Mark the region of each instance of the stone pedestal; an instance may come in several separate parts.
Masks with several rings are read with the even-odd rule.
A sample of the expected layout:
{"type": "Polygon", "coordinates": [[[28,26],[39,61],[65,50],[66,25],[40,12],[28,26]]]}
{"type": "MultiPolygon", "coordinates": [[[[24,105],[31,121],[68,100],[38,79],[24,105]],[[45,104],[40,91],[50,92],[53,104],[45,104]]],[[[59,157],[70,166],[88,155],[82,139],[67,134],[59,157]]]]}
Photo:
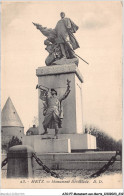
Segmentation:
{"type": "Polygon", "coordinates": [[[34,149],[36,153],[43,152],[45,149],[45,152],[47,152],[48,148],[50,153],[52,148],[54,147],[51,147],[55,145],[54,151],[53,149],[52,152],[70,152],[70,147],[71,145],[71,150],[75,151],[88,150],[95,150],[96,148],[96,137],[93,136],[89,134],[58,134],[58,138],[60,139],[48,139],[50,138],[54,138],[53,134],[49,134],[47,135],[39,135],[25,136],[23,143],[24,144],[26,144],[30,146],[34,149]],[[52,141],[54,143],[51,145],[52,141]],[[48,144],[48,147],[47,146],[48,144]]]}
{"type": "Polygon", "coordinates": [[[18,146],[14,146],[10,148],[8,153],[7,156],[8,160],[7,173],[7,178],[26,178],[33,177],[34,173],[33,168],[33,162],[32,158],[33,159],[32,155],[34,152],[34,151],[30,146],[24,145],[16,145],[18,146]]]}
{"type": "Polygon", "coordinates": [[[35,152],[40,153],[70,153],[71,151],[70,139],[46,139],[38,140],[40,139],[35,139],[34,142],[34,148],[35,152]]]}
{"type": "MultiPolygon", "coordinates": [[[[44,135],[38,136],[38,138],[31,136],[31,138],[26,138],[26,142],[32,146],[36,151],[37,152],[45,153],[50,152],[69,152],[71,151],[90,150],[90,149],[95,150],[96,148],[96,138],[93,136],[88,134],[84,134],[83,131],[83,116],[82,93],[82,88],[83,78],[78,68],[75,64],[71,63],[73,64],[66,64],[60,65],[39,67],[36,71],[36,74],[38,78],[38,85],[43,85],[40,87],[44,86],[50,89],[53,88],[57,91],[57,96],[60,97],[65,93],[67,86],[67,79],[71,81],[70,85],[70,89],[71,91],[67,98],[62,102],[64,116],[62,122],[62,127],[63,128],[59,129],[59,133],[58,136],[59,140],[48,140],[49,138],[53,138],[56,130],[48,129],[48,135],[44,135]],[[71,145],[71,149],[69,151],[68,149],[67,140],[70,141],[71,145]],[[54,146],[53,142],[52,144],[50,143],[54,141],[55,144],[56,142],[55,148],[51,150],[50,145],[54,146]],[[43,139],[47,138],[47,140],[46,141],[43,139]],[[66,143],[62,143],[65,142],[66,140],[66,143]]],[[[39,98],[39,134],[43,133],[44,131],[42,123],[44,119],[43,112],[43,101],[39,98]]],[[[40,89],[39,91],[39,96],[40,98],[40,89]]]]}
{"type": "MultiPolygon", "coordinates": [[[[71,81],[70,85],[71,87],[71,91],[68,97],[62,102],[63,104],[63,108],[64,116],[62,126],[58,133],[67,134],[83,133],[83,121],[82,108],[83,110],[82,101],[82,87],[83,79],[81,74],[79,70],[75,64],[70,64],[68,65],[57,65],[48,67],[48,66],[43,67],[39,67],[36,71],[36,75],[38,76],[38,85],[42,85],[47,87],[56,89],[57,93],[58,93],[58,97],[64,94],[66,90],[67,84],[67,79],[71,81]]],[[[42,100],[39,99],[39,133],[43,133],[44,132],[43,128],[42,123],[44,119],[43,112],[43,105],[42,100]]],[[[39,92],[40,94],[40,89],[39,92]]]]}
{"type": "Polygon", "coordinates": [[[93,136],[89,134],[59,134],[59,137],[60,139],[64,138],[68,139],[66,138],[70,138],[71,144],[71,150],[77,151],[80,150],[78,151],[83,150],[95,150],[96,148],[96,137],[93,136]]]}

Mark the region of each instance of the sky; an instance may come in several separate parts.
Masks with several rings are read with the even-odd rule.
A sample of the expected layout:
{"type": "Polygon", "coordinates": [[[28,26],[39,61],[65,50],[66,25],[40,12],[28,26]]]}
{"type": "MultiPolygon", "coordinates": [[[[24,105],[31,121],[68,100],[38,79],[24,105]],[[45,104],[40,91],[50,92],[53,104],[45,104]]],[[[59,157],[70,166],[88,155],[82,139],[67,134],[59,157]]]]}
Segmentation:
{"type": "Polygon", "coordinates": [[[83,61],[79,60],[79,65],[78,67],[84,79],[84,83],[82,84],[83,98],[83,124],[88,126],[92,125],[97,127],[113,137],[113,138],[118,140],[122,138],[122,4],[118,1],[47,1],[35,2],[31,1],[29,2],[2,2],[2,21],[1,58],[2,56],[1,65],[1,107],[2,109],[8,97],[10,97],[20,117],[26,132],[28,128],[32,126],[34,117],[38,115],[38,93],[35,87],[38,82],[38,79],[36,75],[36,70],[38,67],[45,66],[45,59],[48,54],[45,50],[44,41],[46,39],[35,27],[32,22],[38,23],[45,27],[54,28],[60,17],[60,12],[65,12],[66,16],[70,18],[79,26],[79,30],[75,34],[80,46],[75,52],[89,63],[89,65],[85,64],[83,61]]]}

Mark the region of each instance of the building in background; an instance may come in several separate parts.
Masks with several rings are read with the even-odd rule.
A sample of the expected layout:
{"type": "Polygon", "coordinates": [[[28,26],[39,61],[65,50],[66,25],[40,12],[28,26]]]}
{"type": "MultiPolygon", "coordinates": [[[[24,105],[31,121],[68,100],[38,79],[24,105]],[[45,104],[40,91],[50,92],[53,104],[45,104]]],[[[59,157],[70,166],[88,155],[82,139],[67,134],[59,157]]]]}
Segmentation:
{"type": "Polygon", "coordinates": [[[27,130],[26,135],[26,136],[33,135],[38,135],[39,133],[38,129],[35,124],[34,126],[33,124],[33,127],[31,127],[27,130]]]}
{"type": "Polygon", "coordinates": [[[6,102],[2,110],[1,117],[1,128],[2,150],[5,149],[3,150],[7,149],[9,141],[11,140],[13,136],[18,138],[19,140],[23,141],[24,135],[24,127],[18,114],[10,98],[11,97],[9,97],[6,102]]]}

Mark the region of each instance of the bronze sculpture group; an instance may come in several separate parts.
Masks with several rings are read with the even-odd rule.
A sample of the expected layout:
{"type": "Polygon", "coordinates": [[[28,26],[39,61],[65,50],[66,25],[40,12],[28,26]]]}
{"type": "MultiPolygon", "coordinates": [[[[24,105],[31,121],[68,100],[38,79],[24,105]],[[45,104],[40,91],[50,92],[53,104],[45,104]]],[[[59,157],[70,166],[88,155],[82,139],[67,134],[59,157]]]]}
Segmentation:
{"type": "MultiPolygon", "coordinates": [[[[73,34],[74,33],[78,30],[78,26],[69,18],[67,18],[66,19],[64,11],[60,13],[61,18],[57,23],[55,28],[54,29],[43,27],[43,26],[39,24],[33,23],[36,27],[39,31],[40,30],[43,35],[47,37],[48,38],[44,41],[44,45],[47,47],[45,49],[47,50],[49,54],[45,61],[45,62],[47,66],[60,65],[65,64],[74,63],[78,66],[78,60],[77,56],[83,60],[82,58],[75,54],[74,50],[75,50],[80,47],[79,46],[78,42],[73,34]]],[[[62,110],[62,101],[69,95],[70,91],[70,82],[71,81],[67,80],[67,88],[65,93],[62,97],[58,97],[57,95],[57,91],[54,89],[47,89],[49,88],[44,89],[42,85],[35,87],[40,89],[40,98],[43,102],[44,107],[43,110],[44,119],[43,123],[44,133],[41,134],[43,135],[48,133],[48,128],[51,129],[55,129],[55,134],[56,140],[58,137],[58,132],[60,127],[61,129],[62,125],[62,117],[63,119],[62,110]]]]}
{"type": "Polygon", "coordinates": [[[53,29],[44,27],[41,25],[34,23],[33,23],[36,27],[36,28],[40,30],[42,34],[46,36],[47,38],[44,42],[44,43],[46,46],[46,48],[45,48],[48,52],[49,54],[45,61],[46,65],[49,66],[53,65],[58,64],[57,60],[61,60],[59,62],[61,65],[61,61],[63,65],[63,58],[65,62],[70,62],[69,59],[71,59],[71,63],[73,58],[76,64],[78,64],[78,60],[76,55],[74,51],[75,49],[79,48],[79,45],[74,35],[72,34],[74,33],[78,30],[78,26],[69,18],[67,18],[66,19],[64,11],[60,13],[61,18],[57,23],[56,27],[53,29]]]}

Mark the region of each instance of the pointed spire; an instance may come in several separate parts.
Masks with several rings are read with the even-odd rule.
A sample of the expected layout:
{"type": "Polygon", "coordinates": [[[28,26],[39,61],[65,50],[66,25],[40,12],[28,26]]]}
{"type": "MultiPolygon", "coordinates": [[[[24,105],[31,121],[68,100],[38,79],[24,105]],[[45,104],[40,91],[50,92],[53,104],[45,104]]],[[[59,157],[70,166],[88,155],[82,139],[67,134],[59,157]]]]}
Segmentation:
{"type": "Polygon", "coordinates": [[[24,127],[16,110],[9,96],[2,110],[1,117],[1,122],[2,126],[13,126],[20,127],[24,127]]]}

